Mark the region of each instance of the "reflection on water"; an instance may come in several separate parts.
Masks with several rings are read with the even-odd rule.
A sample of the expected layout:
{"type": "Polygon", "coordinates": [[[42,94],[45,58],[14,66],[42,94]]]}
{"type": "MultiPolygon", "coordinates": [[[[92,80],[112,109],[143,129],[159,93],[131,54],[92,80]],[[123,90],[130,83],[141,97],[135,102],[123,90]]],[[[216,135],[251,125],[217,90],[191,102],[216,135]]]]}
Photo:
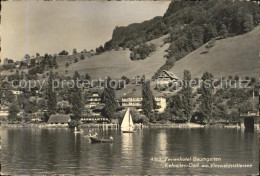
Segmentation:
{"type": "Polygon", "coordinates": [[[75,134],[67,129],[39,129],[35,128],[29,129],[12,129],[4,128],[2,131],[2,173],[13,175],[22,174],[72,174],[76,175],[93,174],[167,174],[232,174],[249,174],[258,172],[258,162],[257,133],[247,133],[234,129],[145,129],[133,134],[121,133],[120,130],[112,129],[95,129],[100,135],[108,137],[113,136],[115,141],[111,144],[107,143],[97,144],[93,144],[83,135],[88,134],[88,129],[84,129],[85,134],[75,134]],[[232,163],[253,164],[253,168],[214,169],[206,168],[165,168],[165,163],[151,160],[153,158],[160,158],[193,157],[218,157],[223,159],[218,164],[232,163]]]}

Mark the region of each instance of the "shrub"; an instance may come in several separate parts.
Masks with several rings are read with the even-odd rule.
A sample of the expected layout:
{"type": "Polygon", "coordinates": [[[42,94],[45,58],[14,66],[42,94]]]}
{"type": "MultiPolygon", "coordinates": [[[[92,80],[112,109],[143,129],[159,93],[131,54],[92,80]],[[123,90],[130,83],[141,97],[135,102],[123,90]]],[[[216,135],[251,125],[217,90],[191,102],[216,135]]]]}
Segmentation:
{"type": "Polygon", "coordinates": [[[80,122],[74,119],[72,119],[68,124],[70,129],[71,128],[78,127],[80,124],[80,122]]]}
{"type": "Polygon", "coordinates": [[[82,54],[81,53],[80,59],[83,60],[85,59],[85,56],[82,54]]]}
{"type": "Polygon", "coordinates": [[[144,44],[141,44],[138,46],[132,49],[132,52],[130,54],[130,58],[133,60],[138,60],[142,59],[142,60],[149,56],[150,54],[151,53],[155,51],[156,50],[156,46],[153,44],[147,45],[146,43],[142,43],[144,44]]]}
{"type": "Polygon", "coordinates": [[[211,39],[205,47],[207,49],[209,49],[213,47],[213,45],[214,47],[216,42],[215,39],[212,39],[212,41],[211,39]]]}
{"type": "Polygon", "coordinates": [[[68,52],[64,50],[59,53],[60,56],[64,55],[68,55],[68,52]]]}

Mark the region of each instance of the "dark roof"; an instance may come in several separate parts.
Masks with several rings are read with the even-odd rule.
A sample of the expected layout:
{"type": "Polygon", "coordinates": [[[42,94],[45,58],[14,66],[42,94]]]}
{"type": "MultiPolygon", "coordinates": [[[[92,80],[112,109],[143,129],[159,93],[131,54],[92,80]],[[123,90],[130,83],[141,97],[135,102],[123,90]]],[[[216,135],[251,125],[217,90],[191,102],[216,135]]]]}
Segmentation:
{"type": "Polygon", "coordinates": [[[91,95],[96,94],[100,95],[100,93],[96,91],[95,91],[91,93],[91,95]]]}
{"type": "Polygon", "coordinates": [[[165,70],[162,71],[167,74],[167,75],[173,79],[178,79],[179,81],[179,79],[176,75],[169,71],[165,70]]]}
{"type": "Polygon", "coordinates": [[[94,98],[100,98],[100,93],[98,92],[95,92],[91,93],[92,94],[88,97],[91,98],[93,97],[94,98]],[[94,96],[94,94],[97,94],[99,96],[94,96]]]}
{"type": "Polygon", "coordinates": [[[9,110],[9,107],[4,105],[3,104],[0,108],[2,110],[9,110]]]}
{"type": "Polygon", "coordinates": [[[141,87],[137,88],[136,88],[131,92],[127,94],[122,96],[122,98],[138,98],[142,97],[142,91],[141,87]]]}
{"type": "MultiPolygon", "coordinates": [[[[122,96],[122,98],[141,98],[142,96],[142,86],[135,86],[135,88],[129,93],[122,96]]],[[[164,97],[166,96],[162,94],[162,93],[155,90],[152,90],[152,92],[155,98],[156,97],[164,97]]]]}
{"type": "Polygon", "coordinates": [[[70,115],[58,114],[56,115],[51,115],[48,121],[48,123],[66,123],[70,121],[71,119],[70,115]]]}

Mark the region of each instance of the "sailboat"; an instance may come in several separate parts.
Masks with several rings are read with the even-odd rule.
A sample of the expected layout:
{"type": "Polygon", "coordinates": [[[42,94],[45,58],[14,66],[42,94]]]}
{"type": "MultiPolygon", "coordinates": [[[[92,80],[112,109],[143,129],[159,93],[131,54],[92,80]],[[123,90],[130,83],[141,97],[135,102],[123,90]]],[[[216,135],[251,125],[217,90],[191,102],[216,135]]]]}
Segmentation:
{"type": "Polygon", "coordinates": [[[134,126],[131,114],[130,115],[130,111],[129,108],[128,108],[124,116],[123,120],[121,124],[121,129],[123,133],[135,133],[138,131],[134,130],[134,126]]]}

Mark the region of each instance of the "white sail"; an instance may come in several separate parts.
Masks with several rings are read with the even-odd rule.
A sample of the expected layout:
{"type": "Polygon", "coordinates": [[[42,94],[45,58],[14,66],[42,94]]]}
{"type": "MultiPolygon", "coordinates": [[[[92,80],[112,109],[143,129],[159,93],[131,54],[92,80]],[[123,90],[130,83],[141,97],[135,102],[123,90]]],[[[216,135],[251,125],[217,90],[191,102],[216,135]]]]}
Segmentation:
{"type": "Polygon", "coordinates": [[[128,108],[124,116],[123,120],[121,124],[121,128],[126,128],[133,127],[134,126],[131,114],[130,113],[129,108],[128,108]]]}
{"type": "Polygon", "coordinates": [[[129,112],[129,126],[132,127],[134,126],[131,114],[129,112]]]}

